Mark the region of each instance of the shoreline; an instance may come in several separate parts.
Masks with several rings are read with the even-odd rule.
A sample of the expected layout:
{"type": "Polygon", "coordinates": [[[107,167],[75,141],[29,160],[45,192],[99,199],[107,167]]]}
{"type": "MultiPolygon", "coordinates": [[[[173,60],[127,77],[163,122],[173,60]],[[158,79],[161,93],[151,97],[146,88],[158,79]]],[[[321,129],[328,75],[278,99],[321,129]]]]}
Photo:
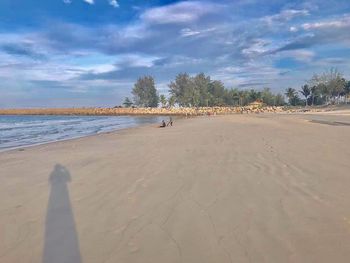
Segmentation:
{"type": "MultiPolygon", "coordinates": [[[[144,127],[151,127],[156,125],[156,123],[144,123],[146,124],[142,124],[132,127],[128,127],[107,131],[84,135],[76,137],[74,137],[63,139],[38,143],[27,145],[12,147],[10,148],[0,149],[0,154],[5,153],[12,151],[19,151],[34,147],[38,147],[50,144],[59,143],[73,140],[77,140],[107,134],[116,133],[127,130],[131,130],[144,127]]],[[[184,118],[178,117],[177,116],[176,121],[177,121],[184,118]]],[[[17,115],[8,115],[11,116],[19,116],[17,115]]],[[[139,116],[142,117],[148,117],[146,116],[139,116]]],[[[136,116],[132,116],[130,117],[134,117],[136,116]]]]}
{"type": "MultiPolygon", "coordinates": [[[[21,146],[10,148],[4,149],[0,149],[0,154],[12,151],[19,151],[23,148],[24,149],[41,146],[49,144],[58,143],[68,141],[81,139],[105,134],[116,133],[123,131],[131,130],[144,127],[151,127],[156,125],[155,123],[153,124],[144,124],[138,125],[134,127],[129,127],[103,132],[85,135],[69,138],[58,140],[39,143],[21,146]]],[[[301,115],[308,116],[318,116],[316,115],[325,116],[330,116],[328,117],[336,116],[340,116],[345,117],[350,116],[350,109],[331,109],[333,110],[324,111],[318,112],[320,111],[298,112],[290,112],[286,111],[277,113],[280,115],[288,115],[303,116],[301,115]]],[[[202,114],[198,116],[187,116],[189,117],[181,116],[175,116],[176,122],[180,120],[185,120],[189,118],[193,118],[204,117],[202,114]]],[[[228,116],[226,115],[211,115],[210,118],[222,116],[228,116]]],[[[149,115],[140,115],[139,117],[149,117],[149,115]]],[[[262,115],[267,115],[272,113],[262,113],[262,115]]],[[[126,116],[135,117],[135,115],[124,115],[126,116]]],[[[153,115],[161,117],[161,116],[168,117],[164,115],[153,115]]],[[[19,116],[17,115],[8,115],[11,116],[19,116]]],[[[81,116],[80,114],[75,116],[81,116]]],[[[51,114],[47,116],[52,116],[51,114]]],[[[59,116],[58,114],[54,116],[59,116]]],[[[61,116],[66,116],[65,114],[61,116]]],[[[96,116],[101,116],[100,114],[96,116]]],[[[37,115],[32,115],[35,116],[37,115]]]]}

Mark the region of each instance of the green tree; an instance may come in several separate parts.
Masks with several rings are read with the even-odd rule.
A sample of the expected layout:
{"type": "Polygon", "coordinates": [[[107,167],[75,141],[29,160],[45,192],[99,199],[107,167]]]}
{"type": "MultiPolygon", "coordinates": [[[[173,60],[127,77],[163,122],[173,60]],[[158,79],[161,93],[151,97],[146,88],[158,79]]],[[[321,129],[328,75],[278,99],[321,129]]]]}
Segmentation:
{"type": "Polygon", "coordinates": [[[311,93],[311,91],[308,85],[306,84],[304,85],[303,85],[300,91],[300,92],[305,98],[305,106],[309,105],[308,104],[308,99],[311,93]]]}
{"type": "Polygon", "coordinates": [[[193,85],[192,81],[190,77],[187,73],[181,73],[176,76],[175,81],[172,81],[168,86],[169,88],[169,92],[174,101],[180,106],[189,106],[190,104],[191,90],[193,85]]]}
{"type": "Polygon", "coordinates": [[[209,90],[209,86],[211,82],[210,77],[207,76],[203,73],[201,73],[196,75],[193,79],[192,106],[208,106],[210,97],[209,90]]]}
{"type": "Polygon", "coordinates": [[[174,96],[170,96],[169,100],[168,98],[168,103],[169,107],[174,107],[175,103],[175,97],[174,96]]]}
{"type": "Polygon", "coordinates": [[[311,102],[312,107],[315,103],[315,99],[317,96],[317,90],[318,92],[317,86],[313,86],[310,88],[311,102]]]}
{"type": "Polygon", "coordinates": [[[309,81],[308,80],[308,84],[311,88],[312,105],[317,104],[318,104],[324,100],[326,99],[328,91],[326,86],[324,82],[324,77],[321,75],[317,74],[313,74],[313,75],[309,81]]]}
{"type": "Polygon", "coordinates": [[[251,89],[248,94],[248,102],[246,103],[250,103],[261,99],[261,95],[262,95],[260,91],[257,91],[253,89],[251,89]]]}
{"type": "Polygon", "coordinates": [[[146,107],[157,107],[159,102],[159,98],[155,85],[154,78],[151,76],[145,76],[138,79],[134,86],[132,93],[134,97],[134,101],[137,106],[146,107]]]}
{"type": "Polygon", "coordinates": [[[248,104],[249,102],[249,98],[251,98],[250,92],[245,90],[239,90],[238,92],[239,104],[240,106],[244,106],[248,104]]]}
{"type": "Polygon", "coordinates": [[[262,102],[269,106],[274,105],[276,104],[276,100],[275,96],[271,91],[269,88],[264,88],[261,93],[261,98],[262,102]]]}
{"type": "Polygon", "coordinates": [[[295,106],[297,105],[298,97],[296,90],[293,88],[287,88],[285,94],[287,97],[290,105],[295,106]]]}
{"type": "Polygon", "coordinates": [[[128,98],[130,97],[127,97],[125,98],[123,103],[124,107],[128,108],[132,106],[133,104],[133,102],[128,98]]]}
{"type": "Polygon", "coordinates": [[[275,96],[275,101],[274,105],[278,106],[282,106],[285,105],[285,101],[284,97],[281,93],[277,93],[275,96]]]}
{"type": "Polygon", "coordinates": [[[350,81],[346,81],[346,83],[344,87],[344,93],[345,99],[345,103],[348,103],[348,98],[350,95],[350,81]]]}
{"type": "MultiPolygon", "coordinates": [[[[285,98],[282,93],[274,94],[268,87],[261,90],[252,89],[248,90],[240,90],[236,88],[227,89],[222,82],[217,80],[211,80],[210,76],[206,76],[203,72],[193,77],[186,73],[181,73],[176,76],[175,80],[170,82],[169,88],[170,95],[167,103],[164,95],[158,97],[153,78],[148,76],[139,79],[135,85],[133,91],[135,104],[139,106],[154,107],[158,106],[159,98],[163,107],[167,104],[171,107],[176,104],[182,107],[225,106],[244,106],[254,101],[258,100],[267,105],[285,105],[285,98]]],[[[300,92],[305,98],[305,106],[309,105],[322,104],[336,101],[339,103],[341,99],[345,99],[346,104],[350,93],[350,81],[345,80],[342,75],[336,69],[332,69],[321,74],[314,74],[310,80],[306,84],[302,86],[300,92]]],[[[296,90],[292,88],[288,88],[285,93],[288,99],[288,103],[293,106],[302,105],[304,100],[300,99],[296,90]]]]}
{"type": "Polygon", "coordinates": [[[161,94],[159,97],[160,102],[162,105],[162,107],[165,107],[167,103],[167,99],[166,99],[165,95],[161,94]]]}
{"type": "Polygon", "coordinates": [[[208,91],[209,95],[209,106],[223,106],[225,103],[224,99],[225,95],[225,89],[224,84],[220,81],[214,80],[209,83],[208,91]]]}
{"type": "Polygon", "coordinates": [[[224,91],[223,100],[225,105],[234,106],[235,106],[239,105],[240,99],[238,93],[239,92],[238,89],[225,89],[224,91]]]}
{"type": "Polygon", "coordinates": [[[344,89],[346,94],[350,94],[350,80],[348,81],[347,81],[345,86],[344,89]]]}
{"type": "Polygon", "coordinates": [[[344,93],[344,90],[346,83],[344,80],[343,76],[336,68],[332,68],[325,72],[320,75],[314,74],[309,82],[310,86],[314,87],[315,85],[317,94],[321,99],[321,101],[327,104],[337,101],[339,103],[340,96],[344,93]]]}
{"type": "Polygon", "coordinates": [[[328,72],[324,73],[325,81],[329,89],[329,91],[334,101],[335,101],[336,99],[337,103],[339,103],[340,94],[344,92],[344,88],[346,84],[342,74],[336,69],[335,68],[331,68],[328,72]]]}

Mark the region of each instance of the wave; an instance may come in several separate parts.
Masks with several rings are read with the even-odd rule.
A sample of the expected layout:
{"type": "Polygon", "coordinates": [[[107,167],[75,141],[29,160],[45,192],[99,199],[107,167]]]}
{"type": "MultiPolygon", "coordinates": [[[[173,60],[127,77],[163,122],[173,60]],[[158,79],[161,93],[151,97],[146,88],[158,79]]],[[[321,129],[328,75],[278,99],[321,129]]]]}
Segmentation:
{"type": "Polygon", "coordinates": [[[62,140],[81,137],[99,133],[107,132],[120,129],[127,128],[149,123],[160,122],[161,117],[145,117],[123,116],[0,116],[0,149],[1,151],[14,148],[62,140]]]}

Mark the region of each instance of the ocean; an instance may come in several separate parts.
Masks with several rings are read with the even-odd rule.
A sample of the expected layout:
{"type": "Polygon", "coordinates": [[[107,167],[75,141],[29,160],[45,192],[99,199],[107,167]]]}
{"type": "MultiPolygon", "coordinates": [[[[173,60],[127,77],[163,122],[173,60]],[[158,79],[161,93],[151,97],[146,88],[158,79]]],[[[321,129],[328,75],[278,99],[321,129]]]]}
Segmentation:
{"type": "Polygon", "coordinates": [[[34,116],[30,115],[10,116],[4,115],[0,117],[0,151],[21,147],[34,145],[69,139],[82,137],[95,134],[134,127],[146,124],[159,123],[165,117],[158,117],[112,116],[46,116],[38,115],[34,116]]]}

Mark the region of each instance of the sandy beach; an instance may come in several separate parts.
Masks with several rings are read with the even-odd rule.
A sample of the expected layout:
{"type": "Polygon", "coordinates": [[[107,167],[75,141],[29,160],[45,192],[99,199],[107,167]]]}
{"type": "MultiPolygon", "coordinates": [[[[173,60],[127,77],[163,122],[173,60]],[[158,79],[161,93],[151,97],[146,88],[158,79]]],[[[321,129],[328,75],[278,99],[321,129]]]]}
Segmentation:
{"type": "Polygon", "coordinates": [[[177,120],[174,126],[162,129],[151,126],[135,128],[72,140],[53,143],[0,153],[0,263],[51,262],[159,263],[184,262],[198,263],[213,262],[279,262],[327,262],[347,263],[350,256],[350,114],[342,112],[341,114],[273,114],[231,115],[177,120]]]}

